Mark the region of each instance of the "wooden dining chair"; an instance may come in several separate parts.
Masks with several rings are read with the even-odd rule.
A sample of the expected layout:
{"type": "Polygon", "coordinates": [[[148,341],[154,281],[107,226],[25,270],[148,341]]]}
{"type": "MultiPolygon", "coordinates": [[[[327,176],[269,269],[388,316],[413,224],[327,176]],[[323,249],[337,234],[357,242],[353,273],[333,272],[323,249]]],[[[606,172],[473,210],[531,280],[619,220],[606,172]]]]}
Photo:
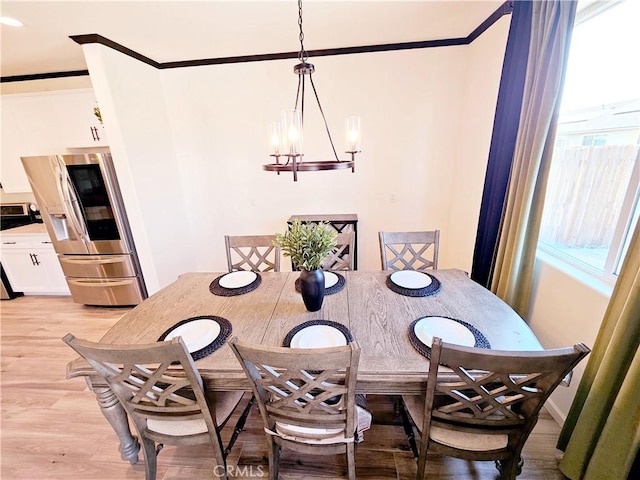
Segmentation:
{"type": "Polygon", "coordinates": [[[329,254],[322,262],[321,267],[323,270],[338,271],[350,271],[354,270],[354,251],[355,233],[352,231],[346,232],[338,233],[337,238],[337,250],[333,253],[329,254]]]}
{"type": "Polygon", "coordinates": [[[465,347],[444,343],[436,336],[432,344],[426,396],[403,396],[404,406],[421,435],[417,476],[418,480],[425,479],[427,454],[432,453],[471,460],[493,460],[504,479],[513,479],[520,473],[522,465],[521,451],[538,418],[539,412],[548,397],[558,385],[591,350],[581,343],[569,348],[525,352],[499,351],[465,347]]]}
{"type": "Polygon", "coordinates": [[[223,466],[223,478],[227,479],[226,455],[219,432],[243,397],[243,392],[216,392],[215,396],[203,390],[203,382],[181,337],[175,337],[171,341],[142,345],[121,345],[97,343],[79,339],[68,333],[63,340],[90,364],[96,372],[103,377],[131,419],[138,433],[144,451],[146,480],[155,480],[157,469],[157,455],[165,444],[187,446],[210,443],[213,447],[217,476],[223,466]]]}
{"type": "Polygon", "coordinates": [[[279,472],[279,459],[281,447],[301,453],[316,454],[331,454],[346,453],[348,479],[355,480],[355,448],[354,444],[356,429],[355,389],[360,350],[356,342],[351,342],[348,346],[318,349],[296,349],[245,344],[235,337],[228,342],[252,383],[252,387],[260,409],[269,446],[269,471],[271,480],[277,480],[279,472]]]}
{"type": "Polygon", "coordinates": [[[280,265],[281,249],[273,245],[276,235],[261,235],[233,236],[225,235],[225,243],[228,268],[229,272],[243,270],[249,270],[259,272],[273,271],[280,272],[280,265]]]}
{"type": "Polygon", "coordinates": [[[380,249],[382,270],[425,270],[430,268],[437,269],[438,265],[438,257],[440,230],[432,231],[404,232],[379,232],[380,249]]]}

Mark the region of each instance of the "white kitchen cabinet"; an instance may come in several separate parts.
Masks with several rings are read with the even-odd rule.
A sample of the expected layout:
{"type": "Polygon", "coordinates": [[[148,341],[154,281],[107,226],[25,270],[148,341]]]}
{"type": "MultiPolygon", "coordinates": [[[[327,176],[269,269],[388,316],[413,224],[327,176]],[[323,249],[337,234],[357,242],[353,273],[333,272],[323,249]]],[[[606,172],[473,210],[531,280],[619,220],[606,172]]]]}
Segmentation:
{"type": "Polygon", "coordinates": [[[4,270],[14,291],[23,292],[27,295],[32,294],[71,295],[57,255],[49,238],[46,234],[2,234],[1,261],[4,270]]]}
{"type": "Polygon", "coordinates": [[[99,147],[107,146],[106,133],[92,110],[98,105],[92,89],[80,89],[52,92],[4,95],[0,98],[2,110],[2,127],[1,134],[2,142],[0,162],[0,180],[6,193],[31,192],[30,186],[20,160],[20,156],[46,155],[67,153],[67,149],[99,147]]]}
{"type": "Polygon", "coordinates": [[[107,146],[105,130],[103,126],[94,113],[94,108],[98,106],[93,91],[80,90],[82,91],[67,91],[69,93],[53,95],[51,100],[59,122],[63,125],[64,148],[76,148],[99,147],[107,146]]]}

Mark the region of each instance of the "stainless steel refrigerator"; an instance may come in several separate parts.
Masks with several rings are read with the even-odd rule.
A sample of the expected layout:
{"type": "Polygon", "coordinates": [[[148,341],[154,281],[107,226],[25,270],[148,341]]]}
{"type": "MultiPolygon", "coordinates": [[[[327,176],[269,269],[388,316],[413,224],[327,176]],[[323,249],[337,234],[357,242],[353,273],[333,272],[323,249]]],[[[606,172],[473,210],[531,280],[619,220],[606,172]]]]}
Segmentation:
{"type": "Polygon", "coordinates": [[[22,161],[43,219],[59,259],[72,295],[75,302],[90,305],[112,306],[137,304],[148,297],[110,154],[100,153],[22,157],[22,161]]]}

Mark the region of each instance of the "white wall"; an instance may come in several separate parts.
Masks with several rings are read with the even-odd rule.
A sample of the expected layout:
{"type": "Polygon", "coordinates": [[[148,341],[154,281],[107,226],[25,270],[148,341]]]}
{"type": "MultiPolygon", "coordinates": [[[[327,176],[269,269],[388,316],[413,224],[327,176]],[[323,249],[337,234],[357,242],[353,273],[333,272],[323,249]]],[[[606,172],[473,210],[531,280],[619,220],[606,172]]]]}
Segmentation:
{"type": "Polygon", "coordinates": [[[486,170],[503,61],[511,17],[503,16],[500,20],[471,44],[467,50],[468,62],[465,74],[466,80],[463,93],[465,106],[460,111],[460,129],[456,132],[457,154],[453,179],[455,187],[450,190],[450,205],[449,224],[444,236],[444,242],[453,245],[445,254],[456,254],[456,259],[445,256],[443,264],[463,266],[469,273],[471,268],[486,170]]]}
{"type": "MultiPolygon", "coordinates": [[[[540,252],[536,259],[533,287],[529,315],[529,324],[544,348],[557,348],[570,346],[582,342],[592,349],[611,294],[612,286],[596,280],[583,272],[568,266],[560,267],[558,262],[548,255],[540,252]]],[[[574,369],[572,381],[569,387],[558,387],[545,406],[561,425],[565,420],[588,361],[588,357],[574,369]]]]}
{"type": "Polygon", "coordinates": [[[26,202],[35,203],[35,198],[32,192],[16,193],[5,193],[1,187],[0,189],[0,203],[24,203],[26,202]]]}
{"type": "MultiPolygon", "coordinates": [[[[470,46],[449,47],[315,58],[315,83],[339,153],[344,151],[344,117],[359,113],[363,127],[363,152],[358,156],[355,175],[347,171],[301,173],[297,184],[288,176],[262,171],[262,164],[273,161],[268,157],[267,124],[278,119],[282,109],[293,107],[297,78],[292,71],[295,60],[222,65],[157,71],[97,44],[84,47],[98,101],[101,106],[119,176],[126,177],[125,200],[136,209],[132,225],[140,249],[148,247],[148,258],[142,259],[145,277],[155,279],[149,290],[154,291],[187,270],[220,271],[225,269],[223,234],[259,234],[283,231],[291,214],[358,213],[359,269],[379,269],[378,230],[442,229],[441,267],[469,270],[490,133],[509,21],[507,16],[470,46]],[[478,177],[469,178],[469,165],[478,177]]],[[[332,158],[329,145],[311,96],[306,99],[305,152],[311,161],[332,158]]]]}
{"type": "Polygon", "coordinates": [[[195,255],[192,242],[193,236],[185,212],[185,202],[180,179],[182,168],[178,165],[158,70],[97,44],[83,45],[85,55],[109,140],[114,163],[148,291],[150,295],[175,280],[178,274],[196,269],[195,255]]]}
{"type": "MultiPolygon", "coordinates": [[[[343,122],[347,114],[358,113],[362,118],[364,139],[354,175],[348,171],[301,173],[296,184],[290,176],[264,172],[261,165],[273,161],[268,157],[267,124],[278,118],[283,108],[293,108],[297,77],[291,72],[295,61],[277,61],[252,64],[219,66],[167,72],[164,79],[178,155],[187,173],[195,221],[195,235],[201,242],[200,267],[205,270],[219,270],[225,267],[222,240],[224,234],[272,233],[286,229],[286,219],[293,214],[334,213],[357,213],[359,217],[359,266],[363,269],[380,268],[376,232],[381,229],[419,229],[445,227],[448,221],[448,189],[456,146],[452,125],[457,124],[459,101],[456,87],[464,58],[463,48],[321,58],[314,60],[317,70],[314,79],[340,156],[344,159],[343,122]],[[409,74],[407,65],[415,65],[409,74]]],[[[307,97],[305,125],[305,152],[310,160],[330,159],[332,153],[324,130],[312,115],[319,116],[307,97]]]]}

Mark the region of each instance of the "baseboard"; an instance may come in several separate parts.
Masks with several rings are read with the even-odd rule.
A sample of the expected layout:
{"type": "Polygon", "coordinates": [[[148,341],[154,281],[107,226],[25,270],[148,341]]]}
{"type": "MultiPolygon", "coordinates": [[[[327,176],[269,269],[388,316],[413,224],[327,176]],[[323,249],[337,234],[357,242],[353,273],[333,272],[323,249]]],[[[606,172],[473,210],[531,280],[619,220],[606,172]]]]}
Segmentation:
{"type": "Polygon", "coordinates": [[[566,415],[561,411],[551,399],[548,399],[545,403],[544,407],[550,414],[554,420],[558,423],[561,428],[566,420],[566,415]]]}

